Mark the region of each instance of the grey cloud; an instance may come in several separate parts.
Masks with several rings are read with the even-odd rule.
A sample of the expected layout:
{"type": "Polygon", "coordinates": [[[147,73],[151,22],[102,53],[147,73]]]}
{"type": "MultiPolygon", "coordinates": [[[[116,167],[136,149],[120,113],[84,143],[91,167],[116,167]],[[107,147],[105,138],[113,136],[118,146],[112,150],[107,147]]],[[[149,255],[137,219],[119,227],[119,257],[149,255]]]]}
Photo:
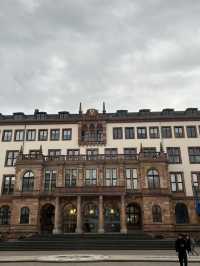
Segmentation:
{"type": "Polygon", "coordinates": [[[199,1],[176,0],[172,1],[158,0],[86,0],[58,0],[1,0],[0,5],[0,65],[1,69],[0,78],[0,98],[1,112],[6,113],[21,111],[32,114],[34,107],[51,112],[56,112],[60,110],[68,110],[77,113],[79,101],[82,101],[85,108],[94,107],[101,109],[101,102],[106,100],[109,112],[121,108],[135,111],[140,108],[148,108],[159,110],[165,107],[171,107],[181,109],[191,106],[198,107],[198,103],[200,76],[200,5],[199,1]]]}

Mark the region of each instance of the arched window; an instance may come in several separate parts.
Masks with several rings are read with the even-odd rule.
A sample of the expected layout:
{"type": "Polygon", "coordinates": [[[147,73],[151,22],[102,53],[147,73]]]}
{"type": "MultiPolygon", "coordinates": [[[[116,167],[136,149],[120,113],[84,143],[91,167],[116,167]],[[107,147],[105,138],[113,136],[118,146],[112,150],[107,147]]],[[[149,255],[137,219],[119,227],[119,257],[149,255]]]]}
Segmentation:
{"type": "Polygon", "coordinates": [[[154,224],[155,223],[161,223],[162,221],[162,215],[160,206],[156,205],[153,205],[152,210],[152,215],[154,224]]]}
{"type": "Polygon", "coordinates": [[[148,185],[149,189],[156,189],[160,188],[160,179],[158,171],[154,169],[152,169],[148,171],[147,175],[148,181],[148,185]]]}
{"type": "Polygon", "coordinates": [[[21,208],[20,220],[20,224],[29,224],[29,214],[30,212],[28,207],[25,207],[21,208]]]}
{"type": "Polygon", "coordinates": [[[9,225],[10,223],[10,208],[7,206],[2,206],[0,209],[0,225],[9,225]]]}
{"type": "Polygon", "coordinates": [[[187,207],[184,203],[177,203],[175,209],[176,223],[179,224],[184,224],[189,223],[189,219],[187,207]]]}
{"type": "Polygon", "coordinates": [[[32,171],[27,171],[24,175],[22,181],[22,191],[25,192],[29,192],[33,191],[34,187],[34,175],[32,171]]]}

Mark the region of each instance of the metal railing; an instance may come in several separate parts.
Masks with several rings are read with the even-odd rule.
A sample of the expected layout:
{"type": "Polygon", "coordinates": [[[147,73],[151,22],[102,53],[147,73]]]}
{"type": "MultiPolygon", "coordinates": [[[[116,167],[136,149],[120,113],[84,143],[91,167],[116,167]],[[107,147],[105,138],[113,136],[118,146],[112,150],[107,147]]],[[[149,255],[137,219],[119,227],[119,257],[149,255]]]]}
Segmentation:
{"type": "Polygon", "coordinates": [[[30,160],[53,161],[57,160],[58,161],[107,161],[111,160],[113,161],[128,160],[132,160],[136,161],[142,159],[160,159],[167,158],[165,153],[156,152],[152,153],[153,152],[149,153],[129,154],[105,154],[89,155],[83,154],[85,155],[62,155],[48,156],[40,154],[22,154],[18,155],[17,160],[30,160]]]}

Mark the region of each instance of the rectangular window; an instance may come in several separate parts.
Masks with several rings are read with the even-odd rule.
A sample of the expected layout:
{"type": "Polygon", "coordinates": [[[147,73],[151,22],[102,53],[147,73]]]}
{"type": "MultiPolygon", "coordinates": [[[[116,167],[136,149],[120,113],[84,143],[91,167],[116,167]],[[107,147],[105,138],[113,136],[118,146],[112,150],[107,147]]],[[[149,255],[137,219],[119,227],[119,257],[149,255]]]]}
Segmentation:
{"type": "Polygon", "coordinates": [[[149,137],[153,139],[158,138],[160,138],[159,127],[149,127],[149,137]]]}
{"type": "Polygon", "coordinates": [[[50,134],[50,139],[52,140],[56,140],[56,141],[60,139],[60,129],[51,129],[50,134]]]}
{"type": "Polygon", "coordinates": [[[62,132],[62,139],[65,140],[71,140],[72,138],[72,129],[71,128],[69,129],[63,129],[62,132]]]}
{"type": "Polygon", "coordinates": [[[78,169],[66,169],[65,172],[65,187],[75,187],[78,179],[78,169]]]}
{"type": "Polygon", "coordinates": [[[182,162],[181,157],[181,152],[180,147],[167,147],[168,162],[171,164],[180,164],[182,162]]]}
{"type": "Polygon", "coordinates": [[[147,131],[146,127],[138,127],[137,130],[137,138],[139,139],[143,139],[147,138],[147,131]]]}
{"type": "Polygon", "coordinates": [[[182,126],[178,126],[174,127],[174,134],[175,138],[184,138],[184,134],[185,136],[184,131],[184,127],[182,126]]]}
{"type": "Polygon", "coordinates": [[[126,185],[127,189],[136,190],[138,189],[138,184],[137,169],[130,168],[126,168],[125,170],[126,180],[126,185]]]}
{"type": "Polygon", "coordinates": [[[26,140],[29,141],[35,141],[36,139],[36,130],[34,129],[29,129],[31,130],[27,130],[26,133],[26,140]]]}
{"type": "Polygon", "coordinates": [[[120,127],[115,127],[117,128],[113,128],[113,139],[122,139],[123,137],[123,129],[120,127]]]}
{"type": "Polygon", "coordinates": [[[197,136],[197,130],[196,126],[188,126],[186,127],[187,133],[187,137],[190,138],[196,138],[197,136]]]}
{"type": "Polygon", "coordinates": [[[105,171],[106,171],[105,175],[106,175],[105,181],[105,185],[108,186],[116,186],[117,184],[117,168],[106,168],[105,171]]]}
{"type": "Polygon", "coordinates": [[[144,157],[148,157],[152,158],[156,156],[156,148],[154,147],[143,147],[143,151],[144,157]]]}
{"type": "Polygon", "coordinates": [[[131,160],[136,159],[137,159],[137,148],[124,148],[124,155],[125,159],[133,159],[131,160]]]}
{"type": "Polygon", "coordinates": [[[33,158],[37,158],[38,154],[39,156],[41,152],[40,150],[30,150],[29,153],[32,159],[33,158]]]}
{"type": "Polygon", "coordinates": [[[162,138],[172,138],[172,132],[171,127],[161,127],[161,130],[162,138]]]}
{"type": "Polygon", "coordinates": [[[118,148],[105,148],[105,153],[106,159],[116,159],[117,157],[117,152],[118,154],[117,149],[118,148]]]}
{"type": "Polygon", "coordinates": [[[2,193],[3,194],[12,194],[14,191],[15,180],[15,176],[11,175],[5,175],[3,178],[2,193]]]}
{"type": "Polygon", "coordinates": [[[192,182],[193,188],[197,189],[198,193],[200,190],[200,172],[192,172],[192,182]]]}
{"type": "Polygon", "coordinates": [[[12,130],[4,130],[3,133],[2,137],[2,141],[12,141],[12,130]]]}
{"type": "Polygon", "coordinates": [[[61,150],[59,149],[49,149],[48,152],[48,156],[54,157],[62,155],[61,154],[61,150]]]}
{"type": "Polygon", "coordinates": [[[46,129],[40,129],[38,132],[38,141],[47,141],[48,139],[48,130],[46,129]]]}
{"type": "Polygon", "coordinates": [[[78,149],[68,149],[67,151],[67,155],[72,156],[76,156],[80,155],[80,150],[78,149]]]}
{"type": "Polygon", "coordinates": [[[15,150],[8,150],[6,153],[5,166],[9,167],[11,166],[15,166],[17,156],[18,156],[19,151],[15,150]]]}
{"type": "Polygon", "coordinates": [[[15,134],[14,139],[16,141],[23,141],[24,139],[24,132],[25,134],[24,130],[15,130],[15,134]]]}
{"type": "Polygon", "coordinates": [[[47,192],[51,192],[55,191],[56,185],[56,176],[57,174],[55,170],[46,170],[45,173],[44,187],[44,191],[47,192]]]}
{"type": "Polygon", "coordinates": [[[183,173],[181,172],[171,172],[170,175],[171,187],[171,191],[174,192],[182,192],[184,190],[183,187],[183,173]]]}
{"type": "Polygon", "coordinates": [[[92,160],[97,159],[98,151],[98,149],[88,149],[86,150],[87,158],[88,160],[92,160]]]}
{"type": "Polygon", "coordinates": [[[86,169],[85,176],[85,185],[96,185],[97,183],[97,170],[94,168],[90,169],[86,169]]]}
{"type": "Polygon", "coordinates": [[[188,151],[190,163],[193,164],[199,164],[200,162],[200,147],[188,147],[188,151]]]}
{"type": "Polygon", "coordinates": [[[125,139],[134,139],[134,128],[132,127],[125,127],[125,139]]]}

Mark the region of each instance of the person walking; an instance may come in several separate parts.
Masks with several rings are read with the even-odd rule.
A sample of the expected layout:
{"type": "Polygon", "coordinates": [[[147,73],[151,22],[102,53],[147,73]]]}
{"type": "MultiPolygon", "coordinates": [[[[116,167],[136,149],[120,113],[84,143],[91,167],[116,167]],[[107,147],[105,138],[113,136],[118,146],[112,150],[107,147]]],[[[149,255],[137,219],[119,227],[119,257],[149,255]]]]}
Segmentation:
{"type": "Polygon", "coordinates": [[[193,255],[199,255],[195,248],[195,240],[188,235],[186,237],[187,249],[188,253],[191,253],[193,255]]]}
{"type": "Polygon", "coordinates": [[[177,240],[175,242],[175,249],[178,254],[178,255],[180,266],[186,266],[188,265],[188,261],[187,254],[188,248],[187,241],[182,234],[179,234],[177,240]]]}

